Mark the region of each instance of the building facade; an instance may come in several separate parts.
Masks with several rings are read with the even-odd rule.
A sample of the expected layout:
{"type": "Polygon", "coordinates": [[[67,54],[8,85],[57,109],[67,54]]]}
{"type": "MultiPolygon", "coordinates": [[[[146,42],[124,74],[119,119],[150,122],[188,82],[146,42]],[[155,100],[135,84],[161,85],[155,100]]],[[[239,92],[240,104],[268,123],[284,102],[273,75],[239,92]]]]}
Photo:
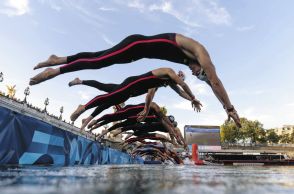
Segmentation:
{"type": "Polygon", "coordinates": [[[279,136],[287,134],[291,135],[294,131],[294,125],[284,125],[280,128],[276,128],[275,131],[279,136]]]}

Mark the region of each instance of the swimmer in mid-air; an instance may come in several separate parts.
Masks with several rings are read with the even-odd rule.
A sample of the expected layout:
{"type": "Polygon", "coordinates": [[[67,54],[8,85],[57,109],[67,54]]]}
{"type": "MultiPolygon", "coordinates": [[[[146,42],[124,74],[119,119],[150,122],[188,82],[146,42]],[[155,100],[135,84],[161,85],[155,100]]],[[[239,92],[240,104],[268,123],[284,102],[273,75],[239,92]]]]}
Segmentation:
{"type": "MultiPolygon", "coordinates": [[[[133,135],[137,136],[141,135],[141,136],[146,134],[148,133],[157,132],[157,131],[165,133],[169,133],[169,134],[174,145],[174,138],[175,136],[178,143],[178,144],[183,145],[184,145],[185,149],[187,146],[186,142],[177,126],[177,122],[175,121],[173,116],[164,116],[169,120],[168,123],[172,124],[170,125],[165,122],[165,121],[154,115],[152,116],[147,116],[144,123],[137,122],[136,120],[132,119],[127,119],[124,121],[115,124],[106,130],[97,137],[97,139],[99,139],[109,132],[116,130],[113,134],[115,136],[119,134],[130,130],[134,131],[133,135]]],[[[128,139],[127,136],[126,139],[128,139]]]]}
{"type": "Polygon", "coordinates": [[[183,80],[183,78],[176,74],[172,69],[168,68],[159,68],[138,76],[133,76],[129,77],[122,82],[115,90],[109,93],[97,96],[90,101],[84,105],[79,105],[75,112],[71,116],[71,120],[74,121],[85,111],[92,108],[97,107],[93,113],[86,119],[84,121],[82,125],[82,129],[96,116],[104,110],[114,105],[124,102],[130,98],[133,97],[148,93],[146,97],[145,107],[142,112],[139,113],[138,121],[143,121],[149,112],[151,103],[157,88],[164,86],[169,86],[175,91],[182,97],[190,101],[194,110],[200,112],[202,104],[197,100],[187,84],[183,80]]]}
{"type": "MultiPolygon", "coordinates": [[[[131,133],[127,133],[129,134],[125,137],[125,141],[133,136],[141,137],[139,136],[147,136],[153,133],[160,132],[165,133],[169,133],[169,132],[164,125],[163,126],[161,122],[149,122],[147,123],[137,123],[133,125],[128,125],[130,126],[123,127],[116,131],[116,132],[114,135],[114,136],[120,133],[122,133],[131,130],[135,132],[131,133]]],[[[182,136],[180,130],[177,128],[175,128],[176,135],[178,135],[179,136],[181,141],[178,141],[178,144],[183,145],[184,145],[185,148],[187,148],[187,145],[185,140],[182,136]]]]}
{"type": "MultiPolygon", "coordinates": [[[[116,124],[108,129],[107,131],[112,131],[118,128],[124,127],[130,125],[136,124],[137,122],[138,115],[145,107],[145,103],[139,103],[141,104],[131,105],[127,105],[119,110],[113,113],[103,115],[103,116],[97,119],[93,119],[92,122],[88,124],[88,129],[89,127],[91,131],[97,128],[107,124],[111,122],[115,122],[124,120],[126,121],[122,122],[116,124]]],[[[149,114],[147,116],[144,121],[147,122],[160,122],[166,129],[170,134],[172,138],[174,135],[177,139],[181,139],[182,143],[184,140],[181,134],[177,132],[173,122],[175,122],[174,117],[168,116],[168,117],[164,115],[161,111],[161,108],[155,102],[151,102],[149,114]]]]}
{"type": "Polygon", "coordinates": [[[221,81],[218,77],[215,68],[205,47],[197,41],[193,39],[177,33],[166,33],[152,36],[136,35],[130,35],[118,44],[109,49],[96,52],[83,52],[75,55],[64,57],[59,57],[55,55],[51,55],[47,60],[38,64],[34,69],[65,64],[55,69],[49,68],[30,79],[30,85],[34,85],[62,74],[85,69],[98,69],[116,64],[129,63],[144,58],[151,58],[165,60],[185,65],[189,67],[194,75],[199,79],[206,82],[212,89],[214,93],[223,106],[228,116],[228,121],[231,117],[239,127],[241,126],[239,117],[234,107],[231,103],[227,93],[221,81]]]}

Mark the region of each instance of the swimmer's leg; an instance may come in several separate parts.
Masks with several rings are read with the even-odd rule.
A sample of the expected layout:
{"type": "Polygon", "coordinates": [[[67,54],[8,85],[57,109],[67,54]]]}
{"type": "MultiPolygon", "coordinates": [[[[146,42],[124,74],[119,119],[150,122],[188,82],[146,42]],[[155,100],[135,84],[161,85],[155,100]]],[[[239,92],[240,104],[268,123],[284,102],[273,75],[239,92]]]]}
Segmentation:
{"type": "MultiPolygon", "coordinates": [[[[84,105],[79,105],[75,111],[74,111],[70,117],[71,121],[75,121],[82,113],[86,111],[86,106],[84,105]]],[[[86,123],[86,120],[83,120],[83,123],[86,123]]]]}
{"type": "Polygon", "coordinates": [[[78,78],[75,78],[75,79],[71,81],[68,83],[69,87],[76,85],[80,85],[84,82],[78,78]]]}
{"type": "Polygon", "coordinates": [[[70,82],[69,83],[68,85],[71,87],[71,86],[78,85],[84,85],[96,88],[96,89],[109,93],[114,91],[119,85],[119,84],[108,83],[106,84],[107,83],[102,83],[95,80],[81,80],[78,78],[76,78],[70,82]]]}
{"type": "Polygon", "coordinates": [[[79,60],[77,59],[92,58],[97,57],[104,53],[107,50],[101,50],[103,51],[93,52],[82,52],[75,55],[63,57],[59,57],[55,55],[54,54],[50,56],[47,60],[39,63],[34,67],[34,70],[41,68],[46,67],[54,66],[68,63],[72,61],[79,60]]]}
{"type": "Polygon", "coordinates": [[[48,68],[46,69],[42,72],[38,74],[32,78],[30,80],[29,85],[35,85],[47,80],[48,80],[57,76],[60,74],[60,69],[58,68],[54,69],[52,68],[48,68]]]}
{"type": "Polygon", "coordinates": [[[34,70],[41,68],[46,67],[54,66],[66,63],[67,61],[67,57],[59,57],[55,55],[51,55],[47,60],[39,63],[34,67],[34,70]]]}

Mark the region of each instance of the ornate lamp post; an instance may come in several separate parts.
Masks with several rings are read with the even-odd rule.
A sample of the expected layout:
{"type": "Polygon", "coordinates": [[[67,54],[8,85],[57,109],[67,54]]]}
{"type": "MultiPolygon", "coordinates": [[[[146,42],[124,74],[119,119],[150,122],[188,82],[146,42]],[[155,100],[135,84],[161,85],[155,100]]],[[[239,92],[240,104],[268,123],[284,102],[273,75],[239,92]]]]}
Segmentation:
{"type": "MultiPolygon", "coordinates": [[[[3,82],[4,78],[3,79],[3,74],[4,73],[0,72],[0,82],[3,82]]],[[[1,92],[1,91],[0,89],[0,95],[4,95],[5,94],[1,92]]]]}
{"type": "Polygon", "coordinates": [[[4,78],[3,79],[3,74],[4,73],[0,72],[0,82],[3,82],[4,78]]]}
{"type": "Polygon", "coordinates": [[[24,91],[25,99],[24,97],[23,103],[27,103],[27,96],[30,95],[30,89],[28,86],[24,91]]]}
{"type": "Polygon", "coordinates": [[[64,108],[63,105],[60,109],[60,114],[59,119],[62,120],[62,113],[64,112],[64,108]]]}
{"type": "Polygon", "coordinates": [[[49,99],[47,97],[44,102],[45,107],[43,111],[43,112],[47,113],[47,109],[46,108],[49,104],[49,99]]]}

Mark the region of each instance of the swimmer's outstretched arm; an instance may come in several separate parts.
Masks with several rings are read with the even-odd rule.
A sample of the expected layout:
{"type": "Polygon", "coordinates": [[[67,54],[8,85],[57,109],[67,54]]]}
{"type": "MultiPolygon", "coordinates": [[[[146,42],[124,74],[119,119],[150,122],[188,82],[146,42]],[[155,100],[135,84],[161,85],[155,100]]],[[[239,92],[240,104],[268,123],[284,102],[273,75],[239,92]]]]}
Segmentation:
{"type": "MultiPolygon", "coordinates": [[[[190,100],[193,108],[198,112],[202,111],[201,110],[202,105],[199,100],[197,100],[189,87],[172,69],[168,69],[168,76],[177,84],[183,89],[183,92],[181,92],[183,98],[188,99],[183,96],[189,96],[190,99],[187,100],[190,100]],[[184,92],[186,93],[183,93],[184,92]]],[[[176,90],[174,90],[178,93],[180,91],[176,90]]],[[[176,89],[172,87],[170,87],[173,89],[176,89]]],[[[172,85],[174,84],[169,84],[172,85]]]]}
{"type": "Polygon", "coordinates": [[[180,137],[176,130],[176,129],[167,117],[161,112],[160,108],[155,102],[151,102],[150,108],[153,109],[153,110],[158,118],[160,118],[160,121],[162,124],[167,130],[168,131],[170,136],[173,143],[171,144],[175,144],[175,137],[177,141],[178,142],[182,142],[185,146],[185,141],[182,140],[184,139],[180,137]]]}
{"type": "Polygon", "coordinates": [[[143,110],[144,111],[141,111],[138,115],[137,121],[140,122],[144,121],[146,117],[149,113],[150,107],[151,104],[155,94],[157,90],[157,88],[153,88],[149,89],[145,99],[145,106],[143,110]]]}
{"type": "Polygon", "coordinates": [[[175,131],[177,135],[181,140],[181,142],[182,142],[185,149],[189,149],[188,148],[187,144],[181,133],[179,128],[177,127],[175,127],[175,131]]]}
{"type": "Polygon", "coordinates": [[[182,35],[177,34],[176,37],[176,41],[181,48],[192,55],[194,59],[198,61],[200,65],[203,69],[206,74],[209,81],[211,87],[214,93],[221,103],[225,109],[228,115],[228,118],[233,118],[238,127],[241,127],[239,116],[231,103],[227,93],[221,81],[217,75],[215,68],[205,47],[198,42],[190,38],[188,38],[182,35]]]}
{"type": "Polygon", "coordinates": [[[191,97],[177,85],[175,84],[170,84],[170,87],[183,98],[189,101],[191,101],[194,99],[191,99],[191,97]]]}
{"type": "MultiPolygon", "coordinates": [[[[157,76],[158,77],[165,78],[163,77],[168,77],[174,82],[182,88],[187,94],[190,98],[192,105],[194,108],[195,109],[199,112],[201,109],[202,104],[197,100],[189,87],[174,71],[173,69],[169,68],[160,68],[152,71],[153,75],[157,76]]],[[[176,92],[178,92],[177,90],[176,92]]]]}
{"type": "Polygon", "coordinates": [[[162,125],[166,128],[169,133],[171,137],[172,142],[176,142],[174,141],[174,137],[178,140],[176,141],[180,141],[180,140],[176,133],[174,129],[174,126],[173,125],[167,117],[161,112],[160,108],[155,102],[151,102],[150,107],[150,108],[154,110],[157,117],[160,118],[162,125]]]}

